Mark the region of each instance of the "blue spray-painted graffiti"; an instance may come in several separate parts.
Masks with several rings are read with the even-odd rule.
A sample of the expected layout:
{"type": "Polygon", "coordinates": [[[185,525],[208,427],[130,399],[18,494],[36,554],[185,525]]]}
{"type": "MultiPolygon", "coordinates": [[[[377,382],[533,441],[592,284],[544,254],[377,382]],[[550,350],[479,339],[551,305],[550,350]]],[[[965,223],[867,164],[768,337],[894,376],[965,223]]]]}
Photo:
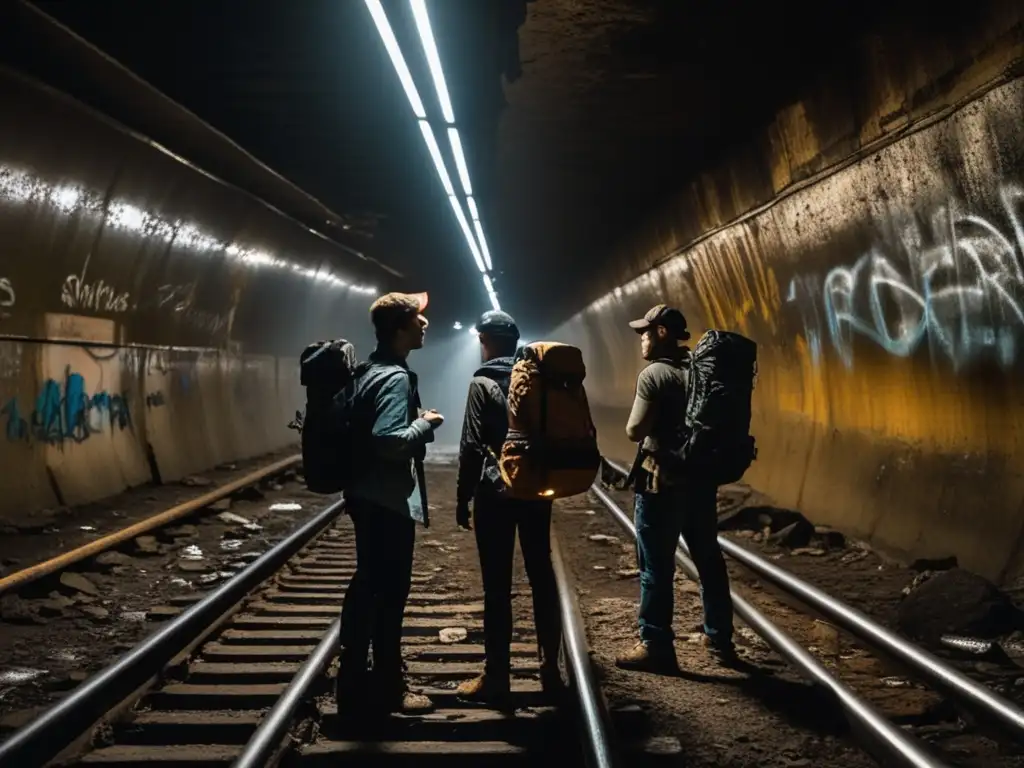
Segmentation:
{"type": "Polygon", "coordinates": [[[84,378],[80,374],[72,372],[69,367],[66,371],[63,384],[51,379],[47,380],[36,398],[34,411],[24,417],[17,397],[12,398],[0,410],[0,416],[6,417],[5,434],[9,441],[38,441],[56,445],[69,440],[78,443],[108,429],[122,431],[133,427],[126,393],[117,394],[101,391],[90,396],[86,390],[84,378]]]}

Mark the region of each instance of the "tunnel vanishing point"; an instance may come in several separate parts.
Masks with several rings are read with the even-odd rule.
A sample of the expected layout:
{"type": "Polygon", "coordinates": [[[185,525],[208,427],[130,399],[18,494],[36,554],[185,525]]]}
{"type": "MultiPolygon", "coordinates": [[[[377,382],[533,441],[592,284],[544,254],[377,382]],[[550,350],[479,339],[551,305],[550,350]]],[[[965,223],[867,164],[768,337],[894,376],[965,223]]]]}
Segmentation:
{"type": "MultiPolygon", "coordinates": [[[[546,335],[582,347],[588,367],[587,386],[605,455],[624,463],[633,455],[622,430],[640,362],[627,322],[661,301],[683,307],[695,336],[709,327],[739,331],[759,343],[754,430],[760,454],[745,480],[779,505],[799,510],[815,523],[836,527],[904,560],[956,556],[960,565],[1001,582],[1024,573],[1024,5],[981,1],[966,24],[954,17],[878,27],[858,43],[858,58],[839,73],[809,69],[801,90],[709,167],[679,182],[674,197],[619,243],[546,335]]],[[[285,425],[302,402],[296,355],[311,340],[342,334],[368,349],[366,311],[376,292],[407,287],[403,275],[307,223],[334,215],[190,114],[37,13],[10,5],[0,15],[9,34],[13,20],[72,56],[109,98],[134,103],[172,128],[180,143],[165,146],[109,117],[100,98],[89,104],[14,66],[0,67],[0,466],[0,519],[26,510],[87,502],[155,479],[166,481],[282,447],[294,440],[285,425]]]]}

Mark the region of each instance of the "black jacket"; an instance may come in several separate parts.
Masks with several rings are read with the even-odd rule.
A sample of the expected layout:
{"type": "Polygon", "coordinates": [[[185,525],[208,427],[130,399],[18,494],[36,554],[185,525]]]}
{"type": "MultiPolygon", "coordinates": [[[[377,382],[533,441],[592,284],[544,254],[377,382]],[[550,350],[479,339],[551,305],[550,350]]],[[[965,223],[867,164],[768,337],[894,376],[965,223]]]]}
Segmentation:
{"type": "Polygon", "coordinates": [[[508,429],[506,400],[513,361],[513,357],[503,357],[490,360],[477,371],[470,383],[461,438],[457,487],[457,500],[460,504],[467,503],[479,493],[486,495],[498,495],[503,485],[497,465],[497,460],[508,429]]]}

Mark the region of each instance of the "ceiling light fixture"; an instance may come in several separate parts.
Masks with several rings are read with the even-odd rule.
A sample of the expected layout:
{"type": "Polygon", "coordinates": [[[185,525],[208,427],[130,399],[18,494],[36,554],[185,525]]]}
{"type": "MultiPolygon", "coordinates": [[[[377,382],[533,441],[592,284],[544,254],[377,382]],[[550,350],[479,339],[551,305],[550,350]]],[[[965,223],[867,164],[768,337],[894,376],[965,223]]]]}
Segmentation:
{"type": "Polygon", "coordinates": [[[448,136],[460,181],[469,207],[473,224],[471,228],[459,199],[456,195],[433,129],[427,119],[426,111],[409,69],[380,0],[364,0],[420,126],[421,133],[438,175],[476,264],[484,279],[484,284],[493,309],[501,309],[487,271],[492,269],[492,260],[484,237],[477,207],[472,195],[472,187],[467,163],[458,130],[453,126],[455,118],[440,59],[424,0],[410,0],[410,6],[435,88],[444,120],[449,125],[448,136]]]}

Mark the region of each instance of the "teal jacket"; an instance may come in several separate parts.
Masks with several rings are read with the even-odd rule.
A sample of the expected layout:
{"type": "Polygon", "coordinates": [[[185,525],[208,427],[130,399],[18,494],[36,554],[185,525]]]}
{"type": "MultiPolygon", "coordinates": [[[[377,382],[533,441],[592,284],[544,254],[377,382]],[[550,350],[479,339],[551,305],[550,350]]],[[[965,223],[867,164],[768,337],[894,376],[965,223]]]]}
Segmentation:
{"type": "Polygon", "coordinates": [[[427,526],[429,521],[423,463],[427,444],[435,439],[430,423],[419,416],[420,408],[417,375],[410,370],[405,362],[378,348],[369,357],[370,368],[358,379],[354,396],[355,413],[360,414],[353,423],[357,468],[346,492],[346,498],[354,504],[363,501],[406,515],[427,526]]]}

